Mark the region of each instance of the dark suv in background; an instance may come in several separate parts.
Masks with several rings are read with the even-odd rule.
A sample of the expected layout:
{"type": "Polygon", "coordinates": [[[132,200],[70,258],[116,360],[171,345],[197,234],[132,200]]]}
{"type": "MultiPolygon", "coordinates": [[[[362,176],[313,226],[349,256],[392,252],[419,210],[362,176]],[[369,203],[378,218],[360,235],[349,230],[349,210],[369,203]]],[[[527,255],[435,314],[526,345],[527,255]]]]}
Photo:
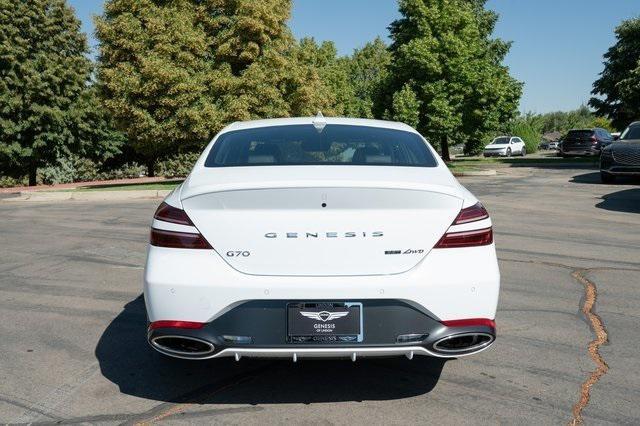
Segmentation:
{"type": "Polygon", "coordinates": [[[591,129],[575,129],[569,131],[563,140],[558,154],[563,157],[574,156],[599,156],[602,149],[613,142],[613,137],[609,132],[601,128],[595,128],[591,129]]]}

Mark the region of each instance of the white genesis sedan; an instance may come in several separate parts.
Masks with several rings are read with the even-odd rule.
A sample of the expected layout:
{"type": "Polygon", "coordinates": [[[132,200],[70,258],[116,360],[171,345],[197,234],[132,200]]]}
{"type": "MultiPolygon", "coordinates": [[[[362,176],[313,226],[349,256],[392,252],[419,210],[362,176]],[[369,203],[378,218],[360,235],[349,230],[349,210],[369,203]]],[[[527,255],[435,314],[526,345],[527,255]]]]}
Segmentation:
{"type": "Polygon", "coordinates": [[[489,214],[478,200],[457,182],[439,156],[416,130],[402,123],[356,119],[318,117],[294,118],[235,123],[222,130],[203,152],[187,179],[164,200],[154,215],[144,278],[144,293],[149,323],[148,340],[154,349],[169,356],[194,360],[227,357],[287,357],[293,360],[310,357],[351,358],[402,355],[412,358],[417,355],[452,358],[486,350],[494,341],[500,277],[489,214]]]}

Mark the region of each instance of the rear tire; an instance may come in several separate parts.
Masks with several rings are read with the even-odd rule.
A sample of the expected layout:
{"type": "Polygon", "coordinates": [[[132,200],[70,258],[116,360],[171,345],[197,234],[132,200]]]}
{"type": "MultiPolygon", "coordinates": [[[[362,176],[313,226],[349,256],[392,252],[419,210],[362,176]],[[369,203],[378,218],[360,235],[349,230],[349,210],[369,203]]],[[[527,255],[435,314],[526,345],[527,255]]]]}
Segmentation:
{"type": "Polygon", "coordinates": [[[601,171],[600,175],[601,179],[601,182],[605,184],[611,184],[615,182],[616,178],[615,176],[608,173],[604,172],[601,171]]]}
{"type": "Polygon", "coordinates": [[[521,156],[524,157],[525,157],[527,153],[526,148],[527,147],[523,147],[521,151],[521,156]]]}
{"type": "Polygon", "coordinates": [[[508,148],[506,152],[506,156],[509,157],[511,157],[512,153],[511,148],[508,148]]]}

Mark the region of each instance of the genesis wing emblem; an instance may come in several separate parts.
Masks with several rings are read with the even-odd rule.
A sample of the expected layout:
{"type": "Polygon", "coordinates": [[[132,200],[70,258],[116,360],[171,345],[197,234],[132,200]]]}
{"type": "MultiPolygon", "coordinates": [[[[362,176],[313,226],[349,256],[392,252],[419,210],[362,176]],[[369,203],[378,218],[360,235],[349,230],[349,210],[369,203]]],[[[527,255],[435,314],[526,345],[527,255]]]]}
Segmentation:
{"type": "Polygon", "coordinates": [[[349,313],[348,311],[336,312],[320,311],[322,312],[308,312],[300,311],[301,315],[307,318],[317,320],[324,322],[337,319],[342,318],[348,315],[349,313]]]}

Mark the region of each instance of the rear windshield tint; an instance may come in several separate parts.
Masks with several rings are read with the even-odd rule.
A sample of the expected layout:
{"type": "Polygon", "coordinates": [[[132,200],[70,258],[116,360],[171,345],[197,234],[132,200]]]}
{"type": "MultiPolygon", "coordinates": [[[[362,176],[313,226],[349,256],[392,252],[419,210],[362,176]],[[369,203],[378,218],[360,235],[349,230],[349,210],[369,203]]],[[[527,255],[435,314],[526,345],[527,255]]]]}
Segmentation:
{"type": "Polygon", "coordinates": [[[419,135],[404,131],[372,127],[341,125],[328,125],[320,132],[310,124],[304,125],[274,126],[234,131],[221,135],[214,145],[205,162],[205,167],[272,166],[297,165],[361,165],[394,166],[437,167],[437,162],[419,135]]]}
{"type": "Polygon", "coordinates": [[[594,135],[594,132],[591,130],[572,130],[567,133],[566,139],[587,139],[594,135]]]}

